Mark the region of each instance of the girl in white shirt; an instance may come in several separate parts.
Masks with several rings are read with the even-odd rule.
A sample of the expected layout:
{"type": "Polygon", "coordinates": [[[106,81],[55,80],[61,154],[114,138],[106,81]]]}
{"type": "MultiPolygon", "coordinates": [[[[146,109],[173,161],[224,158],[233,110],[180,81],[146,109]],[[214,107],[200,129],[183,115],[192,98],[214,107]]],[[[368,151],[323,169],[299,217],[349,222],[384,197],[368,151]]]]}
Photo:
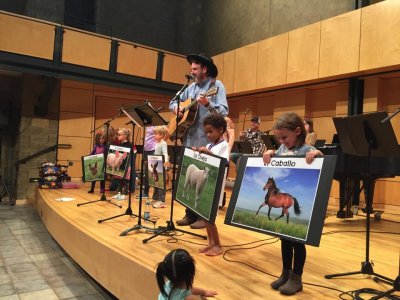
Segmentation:
{"type": "MultiPolygon", "coordinates": [[[[212,113],[207,116],[203,121],[203,125],[205,133],[210,143],[205,146],[199,147],[198,148],[194,147],[192,149],[201,153],[211,154],[219,156],[225,158],[228,162],[229,156],[229,145],[224,138],[224,134],[226,130],[227,126],[226,121],[222,115],[216,113],[212,113]]],[[[222,254],[222,249],[216,224],[211,224],[205,221],[206,225],[207,233],[209,242],[208,246],[199,250],[200,253],[204,253],[208,256],[216,256],[222,254]]],[[[220,193],[223,194],[223,189],[220,193]]]]}

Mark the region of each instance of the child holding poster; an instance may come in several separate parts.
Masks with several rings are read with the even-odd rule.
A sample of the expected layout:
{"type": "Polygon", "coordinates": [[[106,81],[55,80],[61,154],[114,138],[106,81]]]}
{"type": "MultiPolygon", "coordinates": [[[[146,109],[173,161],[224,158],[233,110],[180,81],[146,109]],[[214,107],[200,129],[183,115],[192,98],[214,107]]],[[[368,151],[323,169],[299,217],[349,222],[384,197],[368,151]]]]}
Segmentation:
{"type": "MultiPolygon", "coordinates": [[[[264,164],[268,164],[273,156],[281,156],[290,155],[301,156],[305,155],[306,162],[310,165],[316,156],[324,154],[312,146],[306,144],[305,141],[307,133],[304,126],[304,123],[301,117],[295,113],[285,113],[278,118],[274,127],[275,136],[280,140],[281,145],[276,151],[272,150],[268,150],[263,153],[263,160],[264,164]]],[[[283,268],[281,275],[277,280],[271,283],[272,288],[279,291],[283,294],[288,295],[292,295],[303,290],[302,275],[306,257],[306,249],[304,244],[284,239],[281,239],[281,249],[283,268]]]]}

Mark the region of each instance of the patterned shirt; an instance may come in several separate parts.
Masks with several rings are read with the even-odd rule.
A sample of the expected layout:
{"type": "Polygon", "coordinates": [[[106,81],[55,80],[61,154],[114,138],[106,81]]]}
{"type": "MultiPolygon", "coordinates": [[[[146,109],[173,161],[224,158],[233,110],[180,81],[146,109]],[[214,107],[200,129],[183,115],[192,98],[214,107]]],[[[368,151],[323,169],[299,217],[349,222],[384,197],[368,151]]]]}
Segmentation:
{"type": "Polygon", "coordinates": [[[264,142],[261,137],[261,131],[252,131],[251,129],[247,129],[244,136],[239,138],[241,141],[245,141],[250,142],[252,147],[253,153],[255,155],[262,155],[265,149],[265,145],[264,142]]]}

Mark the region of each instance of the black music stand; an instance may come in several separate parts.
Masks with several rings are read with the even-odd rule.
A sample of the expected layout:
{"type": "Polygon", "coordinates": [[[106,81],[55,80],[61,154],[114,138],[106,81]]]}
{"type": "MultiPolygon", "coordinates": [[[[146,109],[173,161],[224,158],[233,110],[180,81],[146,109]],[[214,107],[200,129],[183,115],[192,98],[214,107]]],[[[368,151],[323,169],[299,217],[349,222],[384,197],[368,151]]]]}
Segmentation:
{"type": "Polygon", "coordinates": [[[267,149],[271,149],[275,150],[279,148],[280,144],[280,143],[276,137],[275,135],[270,135],[266,134],[268,135],[261,135],[261,137],[264,143],[267,148],[267,149]]]}
{"type": "Polygon", "coordinates": [[[252,147],[250,142],[244,141],[234,141],[231,151],[231,153],[249,154],[252,154],[253,152],[252,147]]]}
{"type": "MultiPolygon", "coordinates": [[[[158,113],[151,105],[149,101],[146,100],[144,104],[127,106],[121,110],[129,117],[131,121],[133,126],[137,125],[141,127],[156,126],[166,125],[167,123],[158,113]]],[[[155,224],[156,222],[146,218],[142,217],[142,206],[143,184],[144,157],[144,146],[142,149],[142,153],[140,181],[139,203],[138,222],[136,225],[127,229],[120,233],[120,236],[126,236],[130,231],[144,229],[150,230],[153,228],[146,227],[142,225],[142,218],[155,224]]],[[[143,146],[145,143],[145,134],[143,134],[143,146]]],[[[129,193],[129,204],[131,201],[131,193],[129,193]]],[[[131,177],[132,175],[133,166],[131,166],[131,177]]],[[[130,180],[131,185],[132,180],[130,180]]]]}
{"type": "Polygon", "coordinates": [[[361,263],[362,266],[360,271],[325,275],[325,278],[330,279],[336,277],[359,274],[364,274],[373,275],[386,281],[392,283],[394,280],[374,272],[372,264],[369,259],[370,229],[370,213],[373,196],[371,192],[371,188],[374,183],[371,174],[371,157],[399,156],[400,152],[394,131],[390,122],[381,124],[381,121],[387,117],[387,113],[383,112],[376,113],[372,113],[341,118],[333,118],[335,126],[339,135],[343,152],[348,154],[367,157],[368,161],[365,177],[365,191],[367,211],[366,222],[366,253],[365,261],[361,263]]]}
{"type": "MultiPolygon", "coordinates": [[[[174,195],[176,195],[177,186],[176,179],[176,166],[178,162],[178,130],[175,130],[174,146],[173,157],[173,165],[172,188],[171,206],[170,213],[170,218],[167,222],[167,227],[161,227],[161,225],[154,235],[150,237],[143,240],[143,243],[147,243],[150,240],[160,235],[165,234],[169,232],[173,232],[177,231],[199,237],[207,240],[207,237],[194,233],[180,229],[176,228],[173,221],[173,217],[174,195]]],[[[180,96],[189,84],[190,78],[187,77],[188,80],[176,94],[174,98],[170,101],[175,101],[177,105],[176,107],[178,113],[179,111],[180,103],[180,96]]],[[[177,112],[175,120],[177,129],[180,119],[179,112],[178,114],[177,112]]],[[[183,147],[181,147],[180,156],[181,158],[183,155],[183,147]]]]}
{"type": "MultiPolygon", "coordinates": [[[[107,199],[105,194],[105,190],[104,190],[100,199],[91,201],[88,201],[83,203],[79,203],[77,204],[78,208],[80,206],[98,202],[102,201],[105,202],[109,203],[120,208],[122,208],[122,206],[113,202],[112,201],[107,199]]],[[[110,122],[112,121],[121,115],[121,109],[120,112],[115,116],[111,119],[103,123],[103,124],[96,128],[91,131],[90,133],[92,133],[101,128],[106,127],[106,140],[109,146],[109,140],[108,142],[109,136],[108,137],[109,132],[110,122]]],[[[105,158],[105,162],[103,166],[104,170],[106,168],[107,154],[107,150],[106,148],[106,153],[104,154],[105,158]]]]}

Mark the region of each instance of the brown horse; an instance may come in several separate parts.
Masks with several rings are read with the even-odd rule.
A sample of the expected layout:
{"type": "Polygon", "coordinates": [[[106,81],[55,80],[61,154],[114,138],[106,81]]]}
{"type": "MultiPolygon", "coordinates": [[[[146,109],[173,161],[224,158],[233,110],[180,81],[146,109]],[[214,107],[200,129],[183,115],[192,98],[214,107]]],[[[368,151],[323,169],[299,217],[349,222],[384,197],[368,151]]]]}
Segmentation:
{"type": "Polygon", "coordinates": [[[289,223],[289,208],[294,204],[294,210],[296,215],[300,215],[301,211],[297,199],[291,195],[286,193],[281,193],[274,180],[273,177],[269,177],[263,189],[264,191],[268,189],[264,202],[262,203],[257,211],[256,215],[258,215],[260,209],[266,205],[270,206],[269,207],[268,212],[268,217],[271,221],[270,214],[272,206],[276,208],[282,207],[282,212],[280,216],[274,219],[276,220],[282,217],[286,214],[287,218],[287,223],[289,223]]]}
{"type": "Polygon", "coordinates": [[[152,172],[151,170],[152,176],[154,180],[155,185],[159,186],[159,175],[157,171],[158,161],[154,164],[155,165],[151,164],[152,172]]]}

